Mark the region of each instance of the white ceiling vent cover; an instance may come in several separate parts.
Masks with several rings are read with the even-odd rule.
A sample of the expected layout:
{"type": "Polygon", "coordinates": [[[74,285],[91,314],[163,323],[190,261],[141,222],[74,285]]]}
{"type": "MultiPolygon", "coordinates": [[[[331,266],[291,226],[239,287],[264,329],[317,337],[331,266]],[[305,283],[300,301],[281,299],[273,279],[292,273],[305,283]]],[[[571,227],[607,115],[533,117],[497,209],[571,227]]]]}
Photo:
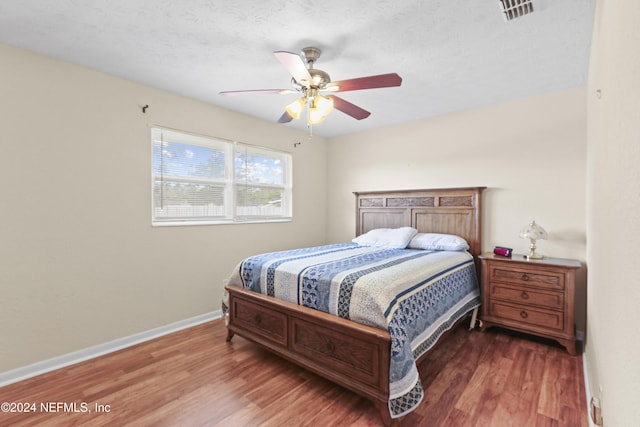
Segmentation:
{"type": "Polygon", "coordinates": [[[501,10],[503,14],[505,21],[510,21],[523,16],[529,14],[533,12],[533,0],[499,0],[501,10]]]}

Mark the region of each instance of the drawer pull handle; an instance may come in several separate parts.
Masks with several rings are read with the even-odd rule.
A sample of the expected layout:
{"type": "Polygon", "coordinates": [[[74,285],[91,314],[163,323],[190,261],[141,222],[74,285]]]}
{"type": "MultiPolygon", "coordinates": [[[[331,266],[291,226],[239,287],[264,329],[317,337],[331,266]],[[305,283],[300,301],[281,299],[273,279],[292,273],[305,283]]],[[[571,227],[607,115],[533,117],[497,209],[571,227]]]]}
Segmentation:
{"type": "Polygon", "coordinates": [[[335,346],[333,342],[328,342],[326,347],[329,352],[332,353],[335,351],[335,346]]]}
{"type": "Polygon", "coordinates": [[[524,319],[526,319],[528,316],[527,312],[524,310],[523,310],[520,312],[520,316],[524,319]]]}
{"type": "Polygon", "coordinates": [[[530,280],[529,279],[529,276],[525,273],[524,273],[521,278],[521,280],[526,281],[530,280]]]}
{"type": "Polygon", "coordinates": [[[256,314],[254,318],[256,324],[261,324],[262,320],[261,316],[259,315],[261,314],[256,314]]]}
{"type": "Polygon", "coordinates": [[[524,300],[528,300],[529,298],[529,296],[527,292],[525,291],[523,291],[521,295],[521,298],[524,300]]]}

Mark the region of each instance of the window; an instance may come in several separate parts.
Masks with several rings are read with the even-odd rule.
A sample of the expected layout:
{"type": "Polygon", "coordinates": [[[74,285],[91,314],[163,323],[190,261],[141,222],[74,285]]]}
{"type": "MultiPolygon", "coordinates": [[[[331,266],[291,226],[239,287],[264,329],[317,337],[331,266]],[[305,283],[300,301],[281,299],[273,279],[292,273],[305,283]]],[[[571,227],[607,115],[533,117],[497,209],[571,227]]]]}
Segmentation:
{"type": "Polygon", "coordinates": [[[160,128],[152,128],[153,173],[153,203],[152,224],[157,225],[167,225],[278,221],[291,220],[291,154],[226,140],[194,135],[160,128]]]}

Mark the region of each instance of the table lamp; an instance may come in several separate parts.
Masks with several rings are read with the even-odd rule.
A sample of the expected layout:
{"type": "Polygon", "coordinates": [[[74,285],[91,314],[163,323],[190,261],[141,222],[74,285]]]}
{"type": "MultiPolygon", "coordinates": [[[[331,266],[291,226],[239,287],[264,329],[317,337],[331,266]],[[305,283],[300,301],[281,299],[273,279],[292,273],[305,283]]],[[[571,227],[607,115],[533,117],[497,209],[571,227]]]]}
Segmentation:
{"type": "Polygon", "coordinates": [[[520,233],[520,238],[525,238],[530,240],[529,253],[524,257],[528,260],[533,259],[542,259],[543,256],[535,252],[536,248],[536,240],[546,240],[548,236],[546,230],[539,225],[534,220],[523,228],[520,233]]]}

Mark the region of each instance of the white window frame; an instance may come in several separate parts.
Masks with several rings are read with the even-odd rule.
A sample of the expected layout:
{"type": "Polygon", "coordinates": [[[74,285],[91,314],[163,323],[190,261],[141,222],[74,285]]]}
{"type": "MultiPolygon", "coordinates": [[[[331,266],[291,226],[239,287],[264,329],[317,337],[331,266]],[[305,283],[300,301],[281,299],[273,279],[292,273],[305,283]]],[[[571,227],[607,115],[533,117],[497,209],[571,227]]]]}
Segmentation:
{"type": "MultiPolygon", "coordinates": [[[[282,222],[292,222],[292,157],[291,153],[229,140],[200,135],[157,126],[152,126],[151,132],[151,221],[153,226],[172,226],[226,224],[282,222]],[[157,215],[155,184],[156,180],[166,178],[175,181],[221,185],[224,189],[224,214],[217,216],[174,215],[168,216],[157,215]],[[176,143],[224,150],[224,179],[188,177],[181,177],[159,174],[155,171],[154,147],[159,140],[163,144],[165,140],[176,143]],[[271,183],[247,182],[236,179],[235,166],[236,153],[249,152],[257,154],[264,153],[266,157],[276,157],[282,165],[282,183],[271,183]],[[273,213],[274,208],[265,207],[265,209],[256,208],[253,213],[246,213],[247,208],[243,209],[237,205],[236,195],[239,188],[244,187],[275,189],[282,191],[279,212],[273,213]]],[[[184,209],[189,212],[189,206],[184,209]]]]}

